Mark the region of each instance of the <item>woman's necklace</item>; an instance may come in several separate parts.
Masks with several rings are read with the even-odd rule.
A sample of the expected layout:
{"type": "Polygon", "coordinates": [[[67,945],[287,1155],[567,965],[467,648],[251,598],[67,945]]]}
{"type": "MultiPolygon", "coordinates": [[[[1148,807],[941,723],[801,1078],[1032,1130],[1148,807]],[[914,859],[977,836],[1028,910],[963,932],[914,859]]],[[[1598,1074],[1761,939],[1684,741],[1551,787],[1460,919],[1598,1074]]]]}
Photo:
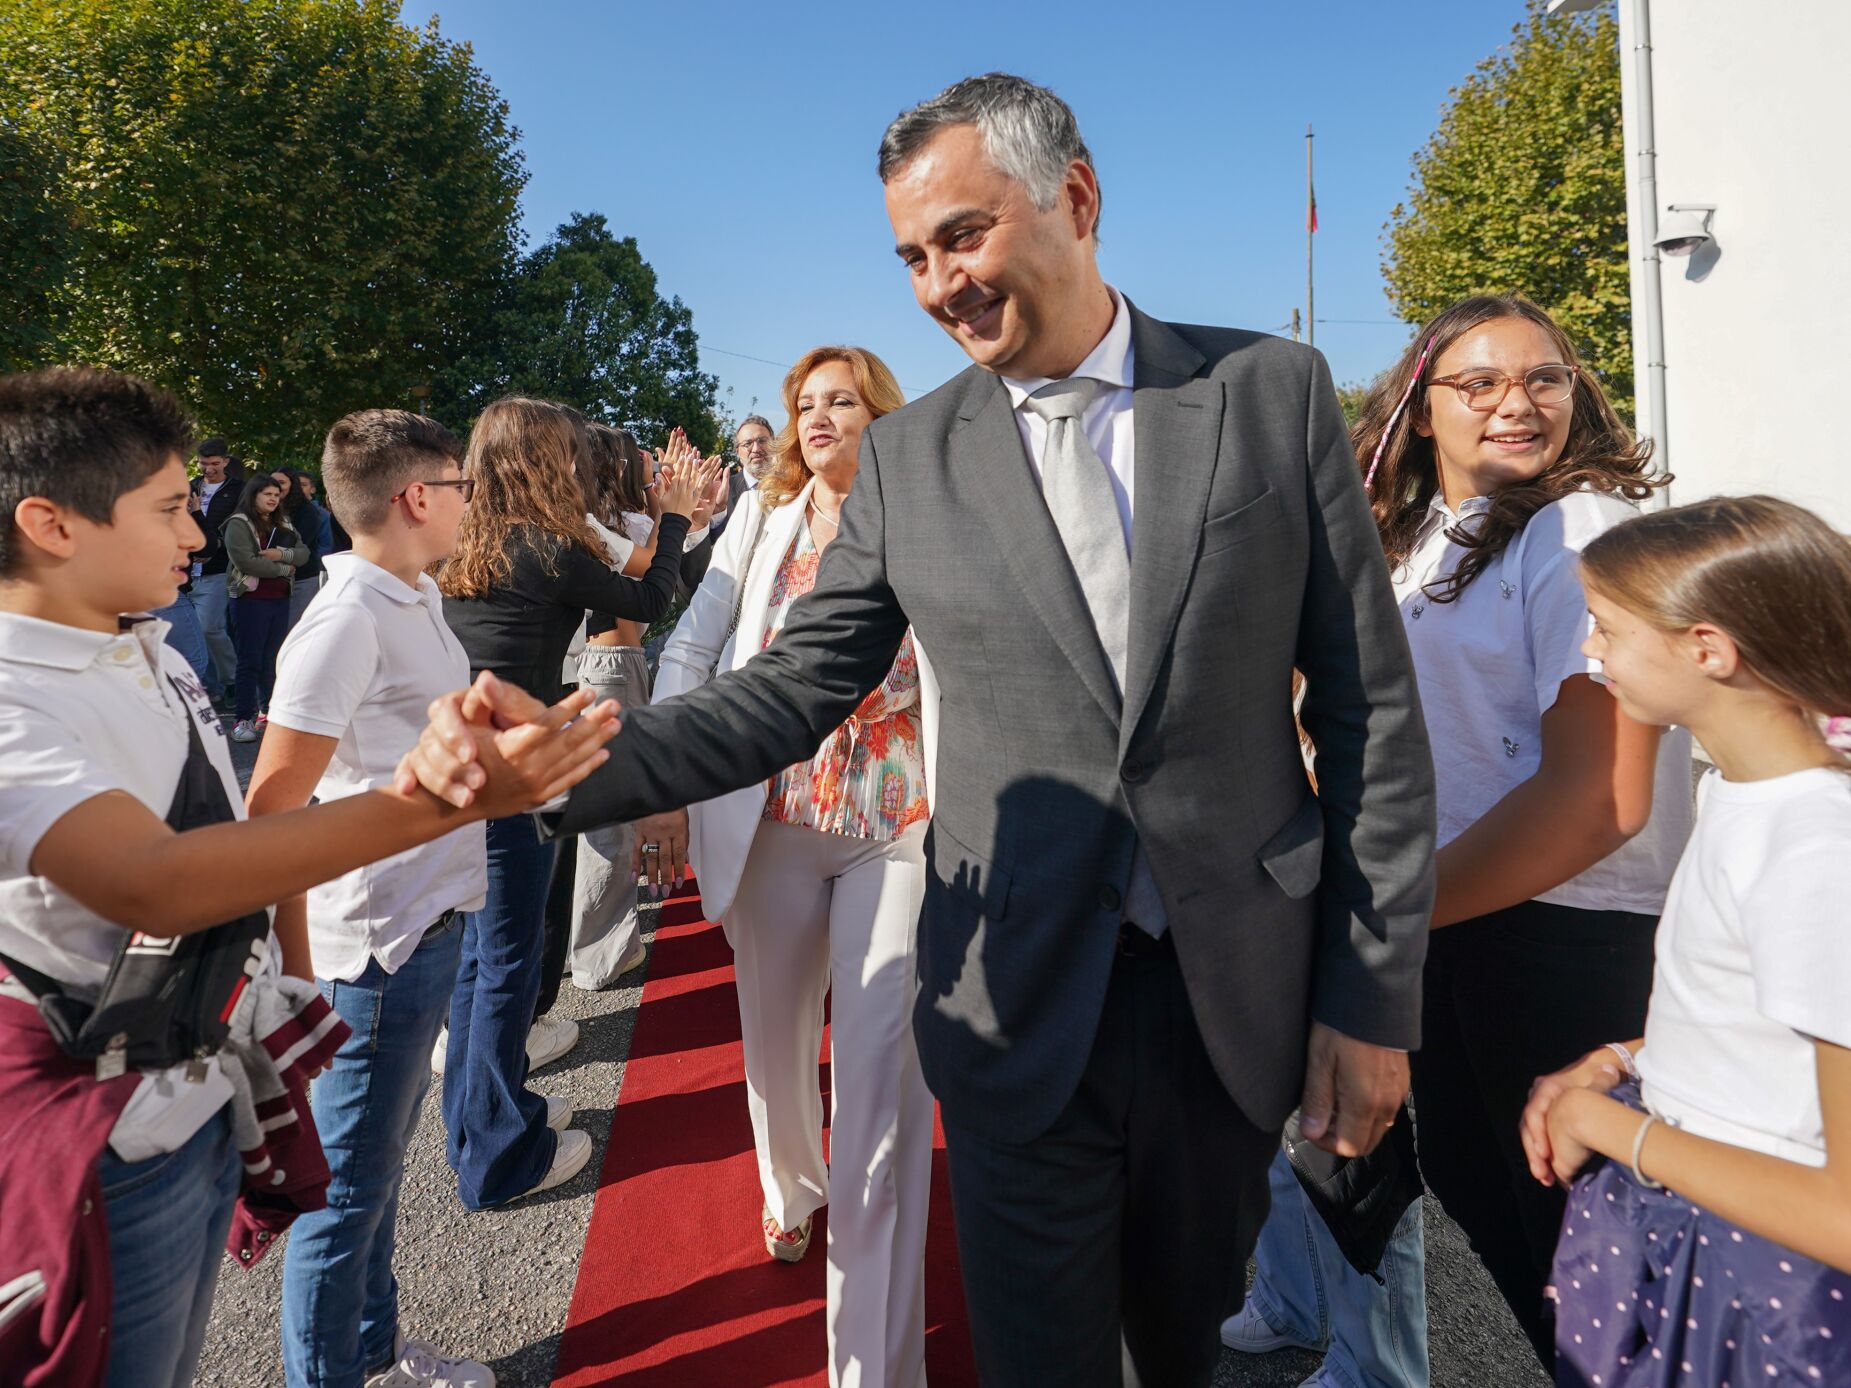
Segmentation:
{"type": "Polygon", "coordinates": [[[839,529],[840,505],[833,515],[822,507],[813,495],[810,504],[813,511],[822,519],[826,521],[833,527],[839,529]]]}

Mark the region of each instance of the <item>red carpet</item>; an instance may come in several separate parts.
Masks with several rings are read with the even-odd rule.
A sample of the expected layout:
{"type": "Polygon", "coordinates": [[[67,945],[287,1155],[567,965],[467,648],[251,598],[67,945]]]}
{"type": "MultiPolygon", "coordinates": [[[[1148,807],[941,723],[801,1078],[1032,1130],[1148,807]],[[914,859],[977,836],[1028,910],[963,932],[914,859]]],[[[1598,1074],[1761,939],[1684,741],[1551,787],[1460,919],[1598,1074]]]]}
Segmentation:
{"type": "MultiPolygon", "coordinates": [[[[764,1388],[825,1385],[824,1274],[825,1210],[817,1218],[810,1254],[795,1267],[768,1260],[757,1229],[761,1203],[747,1110],[731,952],[719,927],[699,919],[699,899],[688,894],[663,908],[579,1274],[555,1369],[556,1388],[764,1388]]],[[[965,1388],[976,1384],[958,1272],[942,1136],[937,1135],[926,1265],[927,1365],[932,1388],[965,1388]]]]}

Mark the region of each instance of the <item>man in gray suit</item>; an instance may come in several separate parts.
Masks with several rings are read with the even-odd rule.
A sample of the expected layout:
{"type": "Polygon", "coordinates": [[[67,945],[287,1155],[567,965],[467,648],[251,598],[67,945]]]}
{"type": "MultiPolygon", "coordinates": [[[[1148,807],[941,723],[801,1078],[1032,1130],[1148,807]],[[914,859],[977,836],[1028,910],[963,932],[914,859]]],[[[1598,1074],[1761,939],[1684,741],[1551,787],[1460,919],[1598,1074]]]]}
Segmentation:
{"type": "MultiPolygon", "coordinates": [[[[1206,1385],[1218,1355],[1217,1323],[1241,1302],[1244,1265],[1266,1212],[1266,1169],[1285,1118],[1302,1103],[1308,1135],[1347,1155],[1373,1147],[1405,1094],[1432,894],[1433,796],[1430,756],[1401,623],[1326,365],[1313,350],[1254,333],[1156,322],[1103,282],[1094,257],[1100,188],[1070,110],[1051,93],[1017,78],[972,78],[896,119],[880,148],[887,207],[918,301],[976,363],[942,388],[869,426],[841,534],[779,639],[745,668],[665,706],[632,711],[606,765],[574,792],[556,827],[566,833],[712,797],[804,760],[886,674],[910,623],[942,685],[942,727],[913,1020],[922,1062],[945,1119],[961,1257],[980,1372],[986,1385],[1206,1385]],[[1290,703],[1293,668],[1308,678],[1302,718],[1318,749],[1318,793],[1306,778],[1290,703]]],[[[445,742],[428,740],[418,755],[426,785],[458,794],[467,730],[453,705],[445,742]]]]}

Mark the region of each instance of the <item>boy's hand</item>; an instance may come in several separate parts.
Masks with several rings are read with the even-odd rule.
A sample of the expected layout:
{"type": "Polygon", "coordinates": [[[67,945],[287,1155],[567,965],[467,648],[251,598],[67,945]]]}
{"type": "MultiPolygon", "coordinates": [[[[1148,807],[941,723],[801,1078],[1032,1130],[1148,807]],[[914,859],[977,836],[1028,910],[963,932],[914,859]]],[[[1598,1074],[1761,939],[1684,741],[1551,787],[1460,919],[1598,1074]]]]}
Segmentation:
{"type": "Polygon", "coordinates": [[[474,792],[473,803],[478,812],[491,819],[534,810],[576,785],[610,757],[604,745],[620,728],[615,700],[593,705],[594,694],[583,689],[558,702],[537,720],[479,739],[477,768],[485,782],[474,792]]]}
{"type": "MultiPolygon", "coordinates": [[[[441,697],[428,710],[429,722],[417,745],[400,763],[394,787],[407,795],[422,785],[428,792],[461,809],[470,806],[491,775],[483,763],[483,746],[527,728],[541,728],[550,737],[591,700],[589,693],[582,690],[550,708],[517,687],[484,671],[469,689],[441,697]]],[[[610,725],[592,746],[599,748],[617,731],[619,707],[611,701],[586,716],[610,725]]],[[[595,759],[564,785],[540,799],[541,804],[587,775],[609,755],[598,749],[595,759]]],[[[518,753],[525,756],[538,755],[519,738],[501,747],[503,761],[518,753]]],[[[568,737],[580,730],[575,727],[561,736],[568,737]]]]}

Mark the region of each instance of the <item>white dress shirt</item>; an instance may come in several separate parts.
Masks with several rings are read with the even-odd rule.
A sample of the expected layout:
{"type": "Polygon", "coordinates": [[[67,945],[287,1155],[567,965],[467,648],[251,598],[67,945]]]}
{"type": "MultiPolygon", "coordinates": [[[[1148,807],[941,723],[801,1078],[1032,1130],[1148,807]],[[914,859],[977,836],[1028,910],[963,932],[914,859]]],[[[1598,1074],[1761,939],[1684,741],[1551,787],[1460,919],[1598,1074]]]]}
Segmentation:
{"type": "MultiPolygon", "coordinates": [[[[1108,286],[1116,311],[1111,325],[1101,340],[1070,376],[1098,380],[1106,387],[1097,394],[1082,417],[1086,435],[1109,472],[1127,548],[1130,553],[1135,485],[1135,441],[1133,415],[1134,352],[1128,306],[1122,295],[1108,286]]],[[[1047,435],[1047,422],[1024,405],[1029,396],[1051,382],[1051,378],[1022,379],[1001,377],[1009,395],[1025,450],[1039,482],[1047,435]]]]}

